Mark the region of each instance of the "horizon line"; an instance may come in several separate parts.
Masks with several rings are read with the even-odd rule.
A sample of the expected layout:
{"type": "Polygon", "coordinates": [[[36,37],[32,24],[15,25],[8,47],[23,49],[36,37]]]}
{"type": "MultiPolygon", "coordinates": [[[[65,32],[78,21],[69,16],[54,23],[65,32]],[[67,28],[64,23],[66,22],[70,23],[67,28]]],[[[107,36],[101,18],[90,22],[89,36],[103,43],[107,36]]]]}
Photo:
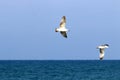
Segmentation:
{"type": "MultiPolygon", "coordinates": [[[[100,61],[99,59],[0,59],[0,61],[81,61],[79,60],[84,61],[91,60],[91,61],[95,60],[100,61]]],[[[120,59],[105,59],[103,60],[102,61],[111,60],[120,60],[120,59]]]]}

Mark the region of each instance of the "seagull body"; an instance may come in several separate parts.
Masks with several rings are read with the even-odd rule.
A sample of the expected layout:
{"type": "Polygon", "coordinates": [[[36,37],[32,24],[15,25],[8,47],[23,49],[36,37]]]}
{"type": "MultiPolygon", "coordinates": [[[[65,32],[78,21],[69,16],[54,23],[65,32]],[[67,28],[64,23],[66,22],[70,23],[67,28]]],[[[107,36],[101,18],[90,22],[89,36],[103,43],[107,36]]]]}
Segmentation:
{"type": "Polygon", "coordinates": [[[105,54],[104,50],[105,48],[109,48],[109,45],[107,44],[103,44],[105,45],[101,45],[96,48],[100,50],[100,55],[99,56],[101,61],[103,59],[105,54]]]}
{"type": "Polygon", "coordinates": [[[59,27],[55,29],[55,32],[60,32],[63,36],[63,37],[67,38],[67,32],[69,31],[66,27],[66,17],[64,15],[61,20],[60,25],[59,27]]]}

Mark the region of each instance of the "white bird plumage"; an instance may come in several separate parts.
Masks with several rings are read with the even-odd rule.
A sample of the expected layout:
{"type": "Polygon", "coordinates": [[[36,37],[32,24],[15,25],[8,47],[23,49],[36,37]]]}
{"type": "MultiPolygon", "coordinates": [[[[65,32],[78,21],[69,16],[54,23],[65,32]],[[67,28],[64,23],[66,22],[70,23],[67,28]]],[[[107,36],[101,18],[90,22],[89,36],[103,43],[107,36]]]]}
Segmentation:
{"type": "Polygon", "coordinates": [[[64,15],[61,20],[60,25],[59,27],[55,29],[56,32],[60,32],[65,38],[67,38],[67,34],[68,30],[66,27],[66,17],[64,15]]]}
{"type": "Polygon", "coordinates": [[[103,44],[105,45],[101,45],[96,48],[99,49],[100,53],[99,57],[101,61],[103,59],[105,54],[104,50],[105,48],[109,48],[109,45],[107,44],[103,44]]]}

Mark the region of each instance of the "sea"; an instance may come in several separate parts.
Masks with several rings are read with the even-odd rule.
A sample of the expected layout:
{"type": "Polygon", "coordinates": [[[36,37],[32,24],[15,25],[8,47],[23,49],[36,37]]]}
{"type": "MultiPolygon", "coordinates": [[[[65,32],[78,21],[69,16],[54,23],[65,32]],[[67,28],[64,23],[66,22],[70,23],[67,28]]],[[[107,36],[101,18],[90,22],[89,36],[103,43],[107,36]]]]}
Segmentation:
{"type": "Polygon", "coordinates": [[[103,61],[97,60],[0,60],[0,80],[120,80],[120,60],[101,60],[103,61]]]}

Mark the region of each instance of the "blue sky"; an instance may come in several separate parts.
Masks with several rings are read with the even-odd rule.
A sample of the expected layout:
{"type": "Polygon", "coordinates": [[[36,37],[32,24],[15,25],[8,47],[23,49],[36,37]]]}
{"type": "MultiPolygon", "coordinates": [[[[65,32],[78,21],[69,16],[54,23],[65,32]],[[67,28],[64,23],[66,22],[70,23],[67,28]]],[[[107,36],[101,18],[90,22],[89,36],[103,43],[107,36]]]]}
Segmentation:
{"type": "Polygon", "coordinates": [[[25,60],[33,59],[38,60],[43,60],[50,59],[54,60],[58,59],[63,60],[70,59],[75,59],[86,60],[90,59],[94,60],[95,59],[99,59],[99,50],[96,49],[97,46],[106,43],[110,45],[110,47],[109,48],[105,50],[105,58],[103,59],[120,59],[120,47],[119,43],[120,39],[119,33],[120,34],[120,2],[119,0],[1,0],[0,3],[0,59],[3,60],[7,59],[8,60],[20,59],[25,60]],[[60,33],[56,33],[55,30],[59,25],[62,16],[66,16],[67,21],[66,25],[69,30],[70,28],[70,32],[68,32],[68,38],[66,39],[62,37],[60,33]]]}

